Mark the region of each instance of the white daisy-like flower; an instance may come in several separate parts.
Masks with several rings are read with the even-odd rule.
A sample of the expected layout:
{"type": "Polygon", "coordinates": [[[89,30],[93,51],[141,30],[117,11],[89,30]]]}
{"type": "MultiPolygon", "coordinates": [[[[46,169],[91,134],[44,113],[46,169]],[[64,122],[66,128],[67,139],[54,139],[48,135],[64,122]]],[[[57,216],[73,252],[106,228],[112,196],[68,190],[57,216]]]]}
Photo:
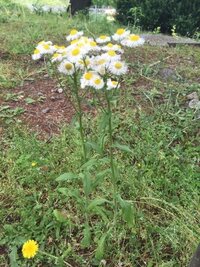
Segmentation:
{"type": "Polygon", "coordinates": [[[119,55],[113,50],[108,50],[106,53],[102,54],[102,58],[104,58],[109,61],[113,61],[120,60],[121,59],[121,55],[119,55]]]}
{"type": "Polygon", "coordinates": [[[104,51],[107,51],[112,50],[116,52],[123,53],[124,51],[121,47],[120,45],[116,44],[108,43],[108,44],[102,47],[103,52],[104,51]]]}
{"type": "Polygon", "coordinates": [[[109,79],[107,81],[107,90],[115,89],[120,87],[119,83],[116,81],[109,79]]]}
{"type": "Polygon", "coordinates": [[[109,68],[109,70],[112,74],[117,75],[122,75],[126,73],[128,69],[127,64],[126,66],[125,62],[121,61],[113,61],[115,62],[111,62],[108,68],[109,68]]]}
{"type": "Polygon", "coordinates": [[[78,69],[85,70],[89,69],[91,66],[92,62],[90,57],[87,56],[85,57],[84,58],[79,60],[75,63],[78,69]]]}
{"type": "Polygon", "coordinates": [[[70,62],[66,60],[62,61],[58,67],[58,71],[61,73],[68,75],[70,75],[74,74],[75,70],[74,65],[70,62]]]}
{"type": "Polygon", "coordinates": [[[83,34],[83,32],[81,31],[77,31],[76,29],[72,29],[67,37],[66,36],[67,41],[71,41],[77,39],[79,39],[83,34]]]}
{"type": "Polygon", "coordinates": [[[56,52],[61,53],[63,53],[66,49],[66,47],[64,46],[54,45],[54,47],[56,50],[56,52]]]}
{"type": "Polygon", "coordinates": [[[95,74],[94,79],[92,79],[91,87],[92,87],[98,90],[103,88],[104,86],[104,82],[102,78],[100,76],[96,75],[95,74]]]}
{"type": "Polygon", "coordinates": [[[40,50],[42,55],[45,54],[53,54],[56,50],[55,46],[53,45],[51,41],[46,41],[48,42],[42,41],[40,42],[39,42],[37,47],[36,48],[40,50]]]}
{"type": "Polygon", "coordinates": [[[145,40],[138,35],[132,34],[130,35],[125,39],[121,41],[121,43],[123,46],[132,47],[140,46],[144,44],[145,42],[145,40]]]}
{"type": "Polygon", "coordinates": [[[102,36],[99,36],[96,40],[97,43],[101,44],[105,43],[110,42],[111,38],[110,37],[105,35],[100,35],[102,36]]]}
{"type": "Polygon", "coordinates": [[[88,52],[91,51],[100,51],[101,49],[94,40],[89,40],[89,43],[88,41],[87,46],[88,52]]]}
{"type": "Polygon", "coordinates": [[[32,59],[35,60],[37,60],[41,58],[42,56],[41,52],[37,47],[34,51],[33,56],[32,54],[32,59]]]}
{"type": "Polygon", "coordinates": [[[103,55],[99,56],[97,56],[92,58],[92,62],[91,67],[94,71],[98,72],[100,75],[104,75],[106,72],[107,64],[108,66],[109,62],[107,58],[103,55]]]}
{"type": "Polygon", "coordinates": [[[81,88],[83,88],[83,89],[88,86],[92,86],[93,82],[93,79],[94,81],[95,77],[99,77],[99,76],[96,72],[92,71],[87,71],[89,72],[85,72],[81,78],[80,83],[81,81],[81,88]]]}
{"type": "Polygon", "coordinates": [[[86,53],[87,52],[83,49],[78,48],[80,47],[74,47],[70,49],[67,54],[67,57],[70,62],[75,63],[82,59],[83,57],[86,53]]]}
{"type": "Polygon", "coordinates": [[[127,37],[130,33],[130,31],[128,31],[122,28],[121,28],[119,29],[118,29],[114,35],[111,37],[116,41],[121,41],[127,37]]]}
{"type": "Polygon", "coordinates": [[[60,62],[64,59],[63,58],[62,54],[58,53],[54,53],[51,59],[52,62],[60,62]]]}

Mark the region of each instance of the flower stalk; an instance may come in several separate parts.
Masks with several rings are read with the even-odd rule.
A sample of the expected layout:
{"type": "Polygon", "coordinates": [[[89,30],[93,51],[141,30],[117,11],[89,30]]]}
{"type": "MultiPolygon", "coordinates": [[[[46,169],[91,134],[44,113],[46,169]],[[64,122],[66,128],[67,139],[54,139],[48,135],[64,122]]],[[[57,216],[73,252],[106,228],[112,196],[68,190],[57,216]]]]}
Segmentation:
{"type": "Polygon", "coordinates": [[[74,88],[74,92],[77,103],[77,112],[79,123],[79,130],[81,138],[82,147],[83,155],[83,160],[85,164],[87,160],[87,155],[85,142],[84,131],[82,119],[83,115],[83,113],[81,105],[81,100],[78,91],[79,87],[78,86],[77,75],[76,71],[73,76],[74,88]]]}

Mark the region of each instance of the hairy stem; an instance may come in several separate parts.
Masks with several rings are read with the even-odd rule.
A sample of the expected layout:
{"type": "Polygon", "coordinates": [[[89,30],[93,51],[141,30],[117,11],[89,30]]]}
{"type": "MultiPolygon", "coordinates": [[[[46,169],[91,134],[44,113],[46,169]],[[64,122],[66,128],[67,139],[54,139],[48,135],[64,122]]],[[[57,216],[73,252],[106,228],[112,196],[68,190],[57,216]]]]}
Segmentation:
{"type": "Polygon", "coordinates": [[[112,113],[110,100],[107,89],[106,91],[105,89],[105,93],[107,104],[107,111],[109,118],[108,124],[109,138],[109,145],[110,163],[112,175],[113,192],[114,210],[114,219],[113,224],[114,222],[114,228],[116,223],[117,209],[117,187],[116,176],[114,164],[113,144],[113,136],[112,119],[112,113]]]}
{"type": "Polygon", "coordinates": [[[86,149],[84,135],[83,124],[82,120],[83,114],[81,106],[81,101],[80,97],[78,93],[78,86],[77,79],[77,75],[75,72],[73,78],[74,78],[73,82],[74,80],[74,91],[77,103],[77,113],[79,121],[79,130],[81,138],[83,153],[84,164],[87,160],[87,158],[86,149]]]}

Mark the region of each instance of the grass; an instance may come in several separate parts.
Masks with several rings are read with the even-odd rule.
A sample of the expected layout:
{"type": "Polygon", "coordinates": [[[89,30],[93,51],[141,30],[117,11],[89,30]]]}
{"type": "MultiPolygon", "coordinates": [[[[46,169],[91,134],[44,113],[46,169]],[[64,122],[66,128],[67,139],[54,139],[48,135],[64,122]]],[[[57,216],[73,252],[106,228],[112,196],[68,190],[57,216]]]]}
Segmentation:
{"type": "MultiPolygon", "coordinates": [[[[144,46],[127,53],[130,63],[130,72],[123,82],[119,104],[115,107],[114,130],[115,142],[128,146],[128,150],[115,148],[115,155],[118,165],[119,178],[118,185],[120,196],[129,202],[134,210],[134,217],[131,227],[125,223],[119,210],[115,235],[107,235],[112,217],[112,210],[108,202],[90,209],[89,221],[92,229],[92,238],[89,246],[85,249],[82,243],[84,227],[84,185],[81,180],[55,181],[62,173],[71,172],[76,174],[81,161],[80,140],[76,122],[73,120],[70,125],[63,125],[62,132],[48,140],[44,140],[20,123],[13,121],[7,126],[1,115],[0,163],[0,207],[0,267],[31,266],[67,266],[39,254],[32,260],[23,260],[21,253],[21,246],[28,238],[37,240],[41,249],[58,256],[64,255],[64,259],[73,266],[104,266],[102,259],[106,261],[106,266],[143,266],[172,267],[187,266],[194,250],[198,244],[200,231],[199,222],[200,213],[199,206],[199,127],[198,112],[188,108],[186,96],[195,90],[199,95],[200,53],[198,48],[188,47],[167,48],[144,46]],[[174,75],[165,79],[161,74],[161,69],[170,68],[174,70],[174,75]],[[33,161],[36,165],[32,166],[33,161]]],[[[13,89],[21,84],[29,77],[39,78],[38,70],[42,67],[32,63],[30,56],[36,43],[42,39],[55,41],[61,44],[65,42],[63,37],[70,28],[75,27],[96,34],[114,32],[118,25],[111,24],[100,18],[100,22],[93,26],[98,17],[88,21],[81,15],[72,19],[66,16],[40,15],[31,14],[17,15],[13,12],[0,26],[1,36],[1,54],[0,77],[1,99],[11,96],[16,97],[13,89]]],[[[107,168],[106,153],[102,154],[89,145],[90,155],[93,160],[90,167],[91,179],[95,179],[98,172],[100,181],[95,191],[90,196],[89,201],[99,198],[111,200],[112,191],[108,172],[104,172],[107,168]]],[[[84,120],[89,138],[94,142],[101,138],[98,126],[101,117],[84,116],[84,120]]],[[[0,111],[0,115],[5,114],[6,110],[0,111]]]]}

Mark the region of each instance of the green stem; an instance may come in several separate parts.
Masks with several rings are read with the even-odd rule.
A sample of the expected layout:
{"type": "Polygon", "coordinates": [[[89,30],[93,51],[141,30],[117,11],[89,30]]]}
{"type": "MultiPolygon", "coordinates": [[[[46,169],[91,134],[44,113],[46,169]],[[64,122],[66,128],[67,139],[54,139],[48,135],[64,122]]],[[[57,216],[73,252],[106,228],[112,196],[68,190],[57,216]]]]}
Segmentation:
{"type": "Polygon", "coordinates": [[[109,150],[110,156],[110,162],[112,175],[113,191],[114,210],[114,219],[113,224],[114,222],[114,228],[116,223],[117,209],[117,188],[116,177],[114,165],[113,145],[113,137],[112,120],[112,114],[111,105],[109,97],[108,92],[109,91],[105,90],[105,94],[107,103],[107,108],[108,108],[107,112],[109,117],[108,127],[109,133],[109,138],[110,146],[109,150]]]}
{"type": "Polygon", "coordinates": [[[83,156],[84,162],[85,164],[87,160],[86,149],[84,137],[83,125],[82,120],[82,114],[83,116],[81,105],[81,100],[78,93],[78,86],[77,79],[77,75],[75,72],[73,77],[74,79],[74,89],[75,89],[74,91],[77,103],[78,109],[77,108],[77,113],[79,121],[79,129],[81,137],[82,146],[83,152],[83,156]]]}

